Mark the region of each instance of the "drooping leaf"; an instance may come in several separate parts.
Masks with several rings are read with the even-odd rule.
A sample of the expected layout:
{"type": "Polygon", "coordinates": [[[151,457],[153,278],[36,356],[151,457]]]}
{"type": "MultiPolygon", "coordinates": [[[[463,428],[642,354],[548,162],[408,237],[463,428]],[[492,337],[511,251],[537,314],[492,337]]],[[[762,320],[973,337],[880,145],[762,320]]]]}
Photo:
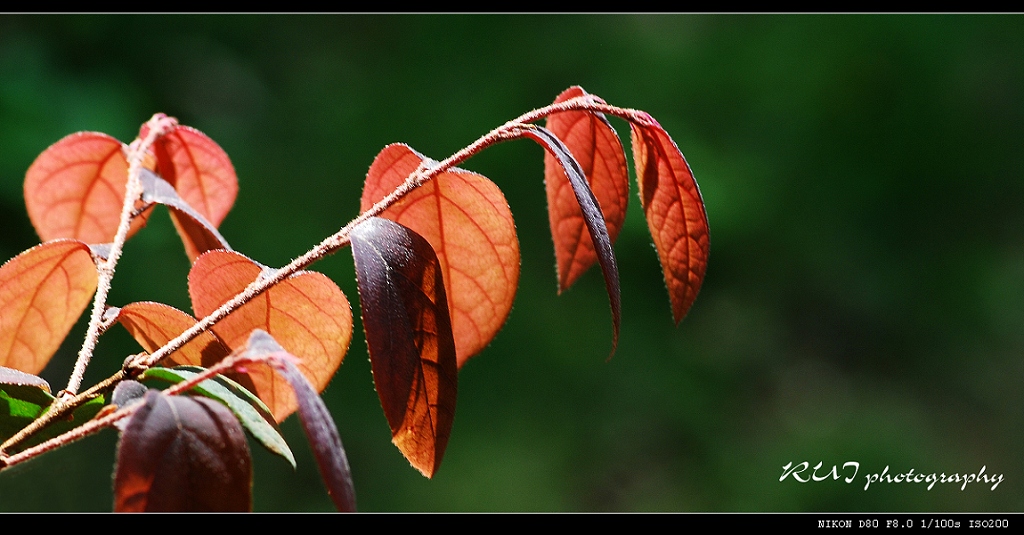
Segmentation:
{"type": "Polygon", "coordinates": [[[325,485],[337,509],[344,512],[352,512],[356,510],[354,487],[346,454],[334,421],[319,395],[296,365],[299,359],[286,351],[265,331],[257,329],[252,332],[246,349],[249,355],[257,357],[267,357],[272,367],[291,385],[297,397],[300,420],[311,446],[325,485]]]}
{"type": "MultiPolygon", "coordinates": [[[[279,455],[295,467],[295,459],[268,407],[255,395],[238,383],[222,375],[218,375],[195,386],[190,391],[219,401],[229,408],[245,429],[271,452],[279,455]]],[[[172,368],[150,368],[138,377],[143,381],[157,380],[172,384],[176,384],[191,378],[206,370],[193,366],[181,366],[172,368]]]]}
{"type": "MultiPolygon", "coordinates": [[[[218,227],[232,207],[238,192],[238,183],[236,173],[228,155],[217,143],[201,132],[188,126],[178,125],[155,141],[153,148],[157,162],[157,170],[161,177],[173,186],[183,200],[202,215],[214,228],[218,227]]],[[[149,129],[145,124],[140,132],[140,137],[144,137],[149,129]]]]}
{"type": "MultiPolygon", "coordinates": [[[[152,302],[135,302],[122,307],[117,315],[117,319],[146,351],[152,353],[196,324],[196,320],[188,314],[168,305],[152,302]]],[[[232,351],[211,331],[204,331],[161,362],[164,366],[189,365],[208,367],[225,358],[232,351]]]]}
{"type": "Polygon", "coordinates": [[[200,254],[209,250],[222,249],[231,249],[227,242],[212,223],[183,199],[179,195],[169,183],[145,168],[140,174],[140,180],[143,187],[143,201],[163,204],[169,208],[173,222],[183,242],[188,257],[192,262],[200,254]]]}
{"type": "MultiPolygon", "coordinates": [[[[488,344],[502,327],[510,311],[518,284],[520,257],[514,222],[506,200],[496,185],[485,177],[455,167],[414,190],[380,216],[404,225],[426,239],[436,253],[443,276],[451,314],[451,320],[460,367],[488,344]]],[[[369,169],[361,201],[363,212],[396,188],[426,158],[405,145],[393,144],[382,150],[369,169]]]]}
{"type": "Polygon", "coordinates": [[[114,479],[115,511],[122,512],[162,511],[251,511],[252,466],[248,447],[243,430],[231,412],[222,405],[209,399],[184,396],[167,396],[156,390],[149,390],[144,399],[144,405],[133,414],[118,443],[117,464],[114,479]]]}
{"type": "Polygon", "coordinates": [[[457,361],[440,262],[429,243],[410,229],[383,218],[371,218],[354,229],[351,236],[364,323],[375,385],[392,432],[394,442],[410,462],[427,477],[432,477],[440,465],[449,437],[454,416],[457,390],[457,361]]]}
{"type": "Polygon", "coordinates": [[[699,188],[685,159],[675,143],[654,119],[650,117],[649,124],[631,123],[632,143],[641,201],[662,267],[672,306],[674,319],[677,324],[683,319],[699,292],[706,270],[709,252],[709,230],[707,216],[699,188]]]}
{"type": "MultiPolygon", "coordinates": [[[[250,301],[213,326],[213,330],[232,350],[244,347],[251,332],[258,328],[269,332],[289,353],[301,357],[299,367],[318,391],[323,391],[341,363],[351,339],[352,317],[349,303],[337,285],[323,274],[302,270],[250,301]]],[[[203,318],[240,292],[263,273],[264,267],[238,253],[219,250],[205,253],[196,259],[189,276],[189,291],[196,315],[203,318]]],[[[295,411],[296,401],[291,387],[264,365],[256,364],[249,368],[247,375],[254,386],[254,391],[269,407],[279,422],[295,411]]]]}
{"type": "MultiPolygon", "coordinates": [[[[67,136],[45,150],[36,159],[27,171],[24,186],[25,199],[29,217],[42,240],[47,241],[59,238],[72,238],[88,243],[112,243],[117,228],[126,190],[128,164],[124,154],[124,144],[105,134],[93,132],[81,132],[67,136]]],[[[138,217],[133,221],[129,236],[144,225],[145,217],[138,217]]]]}
{"type": "Polygon", "coordinates": [[[78,240],[52,240],[27,250],[0,267],[0,366],[8,367],[36,375],[44,368],[89,303],[97,285],[97,271],[87,245],[78,240]]]}
{"type": "Polygon", "coordinates": [[[532,127],[522,130],[523,134],[537,141],[547,149],[549,155],[554,155],[571,185],[583,220],[589,235],[604,276],[612,313],[613,333],[613,354],[617,345],[620,326],[621,308],[620,285],[616,261],[603,215],[595,197],[588,184],[581,167],[561,141],[550,132],[540,127],[532,127]]]}
{"type": "MultiPolygon", "coordinates": [[[[628,199],[628,174],[623,147],[617,134],[603,114],[579,111],[570,111],[551,115],[547,118],[546,127],[555,137],[563,142],[568,152],[574,156],[584,174],[603,215],[610,241],[614,243],[624,223],[628,199]]],[[[545,182],[551,231],[555,247],[559,292],[568,289],[598,258],[573,187],[567,179],[560,160],[551,152],[545,152],[545,182]]],[[[587,94],[580,86],[573,86],[561,93],[553,102],[558,103],[587,94]]]]}

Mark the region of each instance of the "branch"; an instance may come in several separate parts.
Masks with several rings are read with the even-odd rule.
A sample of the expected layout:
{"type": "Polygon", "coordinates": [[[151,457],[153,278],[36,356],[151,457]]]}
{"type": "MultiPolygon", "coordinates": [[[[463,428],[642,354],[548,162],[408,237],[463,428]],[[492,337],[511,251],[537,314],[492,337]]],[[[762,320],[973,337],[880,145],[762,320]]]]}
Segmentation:
{"type": "MultiPolygon", "coordinates": [[[[462,163],[491,145],[521,137],[524,127],[551,114],[572,111],[584,111],[605,113],[647,126],[657,124],[647,112],[610,106],[597,96],[588,94],[528,112],[494,129],[444,160],[430,165],[425,162],[408,176],[402,184],[387,196],[311,249],[285,266],[255,280],[233,298],[150,355],[142,353],[127,360],[124,369],[97,385],[106,388],[128,377],[126,370],[141,371],[151,367],[260,294],[322,258],[333,253],[349,244],[351,231],[366,220],[378,216],[410,192],[442,173],[462,163]]],[[[150,130],[146,138],[132,143],[129,158],[129,181],[119,227],[108,259],[100,265],[100,279],[88,332],[68,388],[47,414],[31,424],[0,447],[0,452],[19,442],[87,400],[86,395],[98,391],[96,387],[81,395],[75,396],[103,325],[102,317],[111,278],[125,241],[136,201],[141,197],[140,172],[142,159],[155,140],[176,125],[176,120],[157,113],[149,120],[150,130]]],[[[209,369],[223,369],[222,364],[230,361],[232,366],[238,363],[230,358],[209,369]]],[[[21,453],[17,457],[42,447],[41,445],[21,453]]],[[[92,422],[66,434],[71,435],[92,422]]],[[[5,459],[0,456],[0,469],[5,459]]],[[[65,441],[77,440],[77,435],[65,441]]],[[[6,459],[8,464],[16,455],[6,459]]],[[[44,444],[57,441],[60,436],[44,444]]]]}
{"type": "Polygon", "coordinates": [[[177,120],[158,113],[148,121],[149,133],[144,139],[135,141],[130,145],[127,159],[129,164],[126,190],[118,227],[107,258],[98,264],[98,283],[89,324],[85,338],[68,384],[56,404],[55,410],[75,395],[80,387],[87,367],[95,349],[101,330],[102,321],[111,282],[130,227],[136,202],[142,195],[142,188],[139,177],[143,159],[156,139],[177,125],[177,120]]]}

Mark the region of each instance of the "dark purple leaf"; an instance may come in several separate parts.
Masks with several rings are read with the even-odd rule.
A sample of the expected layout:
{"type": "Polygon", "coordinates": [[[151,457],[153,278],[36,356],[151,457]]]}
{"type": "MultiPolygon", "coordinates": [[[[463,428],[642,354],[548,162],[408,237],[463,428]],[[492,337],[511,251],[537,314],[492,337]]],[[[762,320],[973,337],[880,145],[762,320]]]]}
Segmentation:
{"type": "Polygon", "coordinates": [[[411,463],[427,477],[432,477],[440,465],[453,423],[457,390],[457,368],[455,345],[441,271],[436,255],[426,240],[406,227],[384,218],[372,218],[355,228],[351,236],[364,324],[375,384],[396,445],[411,463]]]}
{"type": "Polygon", "coordinates": [[[613,340],[612,355],[617,345],[620,327],[621,309],[620,286],[617,266],[605,218],[581,167],[565,145],[551,132],[541,127],[532,126],[521,130],[522,134],[535,140],[557,158],[571,185],[578,202],[604,276],[612,313],[613,331],[613,340]]]}
{"type": "Polygon", "coordinates": [[[116,511],[251,511],[252,466],[245,435],[238,421],[226,407],[209,399],[184,396],[167,396],[156,390],[149,390],[144,398],[144,404],[131,418],[119,441],[114,486],[116,511]]]}
{"type": "Polygon", "coordinates": [[[246,355],[254,358],[265,357],[270,364],[291,386],[295,393],[301,423],[313,450],[322,478],[337,509],[344,512],[352,512],[356,510],[354,487],[348,462],[337,428],[330,414],[316,390],[296,365],[298,359],[289,353],[268,333],[260,329],[252,330],[246,346],[246,355]]]}

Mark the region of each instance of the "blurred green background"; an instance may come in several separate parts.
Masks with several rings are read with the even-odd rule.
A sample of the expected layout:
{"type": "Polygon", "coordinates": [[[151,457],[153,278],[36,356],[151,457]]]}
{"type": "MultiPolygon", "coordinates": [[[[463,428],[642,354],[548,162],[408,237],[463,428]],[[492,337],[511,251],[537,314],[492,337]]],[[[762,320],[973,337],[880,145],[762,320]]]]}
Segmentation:
{"type": "MultiPolygon", "coordinates": [[[[509,15],[67,16],[0,15],[0,257],[7,259],[38,242],[21,201],[23,174],[41,150],[71,132],[96,129],[129,142],[153,112],[164,112],[209,134],[233,157],[241,192],[221,231],[235,249],[271,267],[283,265],[356,215],[364,173],[380,148],[397,140],[439,160],[524,111],[546,104],[574,83],[616,105],[647,110],[665,127],[685,154],[702,189],[711,227],[711,257],[703,289],[685,322],[674,328],[660,269],[634,192],[625,229],[616,243],[622,281],[623,321],[618,353],[606,363],[611,340],[608,304],[599,270],[591,270],[569,292],[557,297],[542,178],[542,149],[526,140],[494,147],[463,165],[492,179],[504,190],[516,219],[522,251],[521,285],[509,321],[490,347],[462,369],[454,430],[439,474],[427,481],[396,451],[373,387],[360,323],[343,367],[324,395],[339,427],[352,468],[361,511],[1024,511],[1024,374],[1024,18],[1017,16],[513,16],[509,15]],[[993,491],[986,485],[877,484],[864,490],[866,473],[891,472],[1002,473],[1005,480],[993,491]],[[779,482],[784,464],[860,462],[856,481],[779,482]]],[[[109,510],[116,433],[108,431],[0,475],[0,511],[109,510]]],[[[187,260],[167,216],[156,213],[147,229],[128,243],[110,303],[155,299],[190,311],[186,291],[187,260]]],[[[311,511],[332,509],[294,416],[283,426],[300,463],[297,471],[253,444],[257,511],[311,511]]],[[[119,327],[104,336],[86,383],[108,376],[136,346],[119,327]]],[[[84,330],[81,321],[43,375],[57,389],[64,386],[84,330]]],[[[351,256],[346,251],[315,265],[342,287],[358,311],[351,256]]]]}

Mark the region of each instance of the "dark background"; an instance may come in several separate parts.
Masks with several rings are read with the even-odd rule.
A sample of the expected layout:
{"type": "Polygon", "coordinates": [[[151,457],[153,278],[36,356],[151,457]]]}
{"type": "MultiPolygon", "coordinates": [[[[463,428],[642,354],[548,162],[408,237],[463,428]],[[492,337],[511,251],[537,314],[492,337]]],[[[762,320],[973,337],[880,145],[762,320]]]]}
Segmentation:
{"type": "MultiPolygon", "coordinates": [[[[557,297],[539,147],[525,140],[497,146],[463,165],[494,180],[504,190],[516,219],[522,251],[522,278],[512,316],[494,342],[460,372],[458,413],[443,465],[434,480],[423,479],[397,452],[373,388],[360,323],[343,367],[324,394],[345,442],[361,510],[522,511],[1019,511],[1024,509],[1022,412],[1024,345],[1024,18],[1017,16],[495,16],[457,15],[373,16],[2,16],[0,20],[0,254],[5,260],[38,242],[21,201],[23,174],[41,150],[71,132],[96,129],[129,142],[153,112],[166,112],[212,136],[232,158],[241,181],[238,201],[220,229],[235,249],[271,267],[283,265],[356,215],[365,171],[380,148],[397,140],[439,160],[509,119],[546,103],[574,83],[616,105],[649,111],[667,129],[687,157],[703,192],[711,228],[711,257],[703,289],[687,319],[675,329],[658,263],[634,192],[625,228],[616,245],[622,279],[623,321],[618,353],[606,364],[611,341],[609,311],[599,270],[591,270],[569,292],[557,297]],[[986,485],[877,484],[864,491],[865,474],[890,472],[1003,473],[1005,481],[993,491],[986,485]],[[861,464],[855,481],[779,482],[785,463],[861,464]]],[[[109,510],[116,433],[109,430],[0,475],[0,511],[109,510]]],[[[115,281],[110,304],[156,299],[187,310],[187,260],[167,217],[157,212],[147,229],[129,242],[115,281]]],[[[253,443],[257,511],[312,511],[332,508],[294,417],[283,425],[299,463],[297,472],[253,443]]],[[[103,337],[86,383],[108,376],[136,346],[119,327],[103,337]]],[[[85,326],[81,321],[43,375],[57,390],[65,384],[85,326]]],[[[342,287],[358,311],[351,257],[346,251],[315,265],[342,287]]]]}

